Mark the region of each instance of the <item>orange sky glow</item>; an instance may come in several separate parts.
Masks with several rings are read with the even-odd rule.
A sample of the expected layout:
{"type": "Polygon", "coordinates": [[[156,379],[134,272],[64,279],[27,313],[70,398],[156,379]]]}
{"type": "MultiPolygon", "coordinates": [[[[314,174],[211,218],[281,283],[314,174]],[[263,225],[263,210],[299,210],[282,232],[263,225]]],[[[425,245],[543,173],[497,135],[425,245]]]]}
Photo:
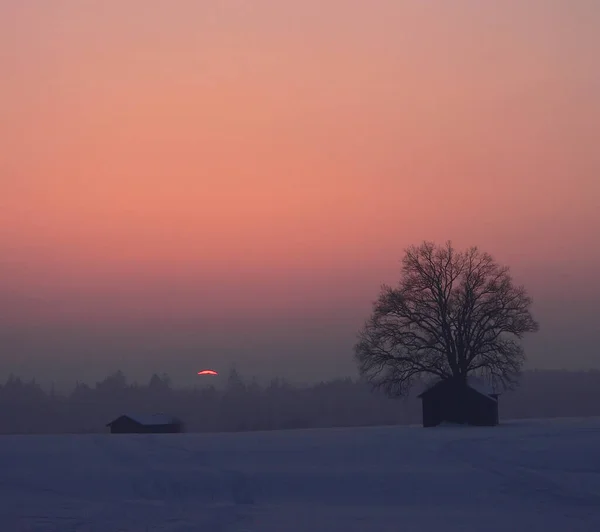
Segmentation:
{"type": "MultiPolygon", "coordinates": [[[[44,349],[22,338],[64,331],[132,326],[132,341],[107,345],[104,353],[132,353],[132,369],[156,346],[156,367],[160,367],[160,351],[230,349],[223,359],[262,357],[281,364],[289,342],[330,359],[331,372],[350,372],[353,337],[381,283],[394,281],[404,247],[428,239],[480,246],[508,264],[534,295],[542,329],[532,347],[533,366],[590,366],[594,363],[590,313],[600,311],[600,247],[596,245],[600,231],[600,75],[596,63],[600,40],[600,6],[591,0],[560,1],[452,2],[231,0],[218,2],[139,0],[108,2],[6,0],[0,4],[0,65],[3,74],[0,104],[0,286],[0,330],[15,338],[0,369],[31,368],[37,358],[75,360],[86,335],[69,347],[44,339],[44,349]],[[225,319],[237,320],[242,332],[252,321],[252,342],[192,337],[185,344],[176,323],[198,323],[198,330],[225,319]],[[289,324],[325,314],[344,323],[308,336],[289,324]],[[579,332],[570,321],[566,332],[544,329],[544,322],[560,323],[560,301],[582,313],[579,332]],[[174,342],[152,340],[152,332],[134,329],[144,322],[171,323],[174,342]],[[568,343],[577,334],[579,354],[546,353],[548,346],[568,343]]],[[[301,373],[300,353],[287,361],[301,373]]],[[[185,373],[183,361],[164,369],[185,373]]]]}

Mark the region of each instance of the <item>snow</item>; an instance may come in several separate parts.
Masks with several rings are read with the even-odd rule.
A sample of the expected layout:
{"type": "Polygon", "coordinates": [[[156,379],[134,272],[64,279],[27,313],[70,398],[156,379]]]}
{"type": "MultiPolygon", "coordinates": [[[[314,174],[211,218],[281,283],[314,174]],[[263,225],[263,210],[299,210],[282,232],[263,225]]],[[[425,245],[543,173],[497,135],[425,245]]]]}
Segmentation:
{"type": "Polygon", "coordinates": [[[600,531],[600,418],[589,419],[513,422],[494,427],[385,427],[226,434],[0,436],[0,531],[208,531],[213,532],[338,531],[532,531],[600,531]]]}

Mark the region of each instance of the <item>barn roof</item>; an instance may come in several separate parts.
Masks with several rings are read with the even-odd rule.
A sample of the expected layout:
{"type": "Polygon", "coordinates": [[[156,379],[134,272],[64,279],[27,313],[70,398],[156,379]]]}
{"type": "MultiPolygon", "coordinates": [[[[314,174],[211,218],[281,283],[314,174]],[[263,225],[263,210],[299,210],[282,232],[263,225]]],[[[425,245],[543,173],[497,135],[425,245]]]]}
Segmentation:
{"type": "Polygon", "coordinates": [[[483,380],[479,378],[471,376],[467,378],[467,385],[471,388],[477,391],[482,394],[490,396],[496,395],[496,393],[492,387],[487,383],[483,380]]]}
{"type": "MultiPolygon", "coordinates": [[[[124,414],[118,418],[126,417],[139,424],[145,426],[151,426],[168,425],[178,423],[178,421],[175,417],[164,414],[124,414]]],[[[109,425],[115,422],[113,420],[109,425]]]]}
{"type": "MultiPolygon", "coordinates": [[[[484,396],[497,401],[497,394],[492,387],[488,385],[485,381],[478,377],[468,376],[467,379],[467,386],[472,389],[484,396]]],[[[436,379],[427,386],[418,396],[420,398],[425,394],[445,381],[441,379],[436,379]]]]}

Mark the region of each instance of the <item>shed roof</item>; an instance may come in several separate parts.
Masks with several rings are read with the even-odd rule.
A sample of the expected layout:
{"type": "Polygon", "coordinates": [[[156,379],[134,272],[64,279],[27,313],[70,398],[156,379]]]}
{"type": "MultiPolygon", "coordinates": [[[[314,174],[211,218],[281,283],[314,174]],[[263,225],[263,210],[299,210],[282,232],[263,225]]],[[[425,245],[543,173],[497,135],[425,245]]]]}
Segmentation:
{"type": "Polygon", "coordinates": [[[497,395],[493,388],[486,382],[483,379],[476,377],[471,376],[467,378],[467,385],[471,388],[477,391],[482,394],[490,396],[497,395]]]}
{"type": "MultiPolygon", "coordinates": [[[[482,379],[477,377],[469,376],[467,379],[467,386],[472,389],[484,396],[497,401],[497,394],[490,385],[482,379]]],[[[420,398],[425,394],[442,383],[448,381],[439,378],[435,380],[421,392],[418,396],[420,398]]]]}
{"type": "Polygon", "coordinates": [[[139,424],[145,426],[153,426],[168,425],[178,423],[178,421],[175,417],[160,413],[161,414],[125,414],[116,419],[108,424],[110,425],[122,417],[126,417],[139,424]]]}

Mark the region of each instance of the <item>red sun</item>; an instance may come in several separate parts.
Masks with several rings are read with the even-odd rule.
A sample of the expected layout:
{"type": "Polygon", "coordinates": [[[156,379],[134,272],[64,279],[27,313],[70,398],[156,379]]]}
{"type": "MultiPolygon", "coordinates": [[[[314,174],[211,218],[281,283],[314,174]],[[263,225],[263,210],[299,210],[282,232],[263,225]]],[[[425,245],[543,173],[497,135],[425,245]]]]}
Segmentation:
{"type": "Polygon", "coordinates": [[[203,370],[198,372],[198,375],[218,375],[218,372],[217,372],[213,370],[203,370]]]}

